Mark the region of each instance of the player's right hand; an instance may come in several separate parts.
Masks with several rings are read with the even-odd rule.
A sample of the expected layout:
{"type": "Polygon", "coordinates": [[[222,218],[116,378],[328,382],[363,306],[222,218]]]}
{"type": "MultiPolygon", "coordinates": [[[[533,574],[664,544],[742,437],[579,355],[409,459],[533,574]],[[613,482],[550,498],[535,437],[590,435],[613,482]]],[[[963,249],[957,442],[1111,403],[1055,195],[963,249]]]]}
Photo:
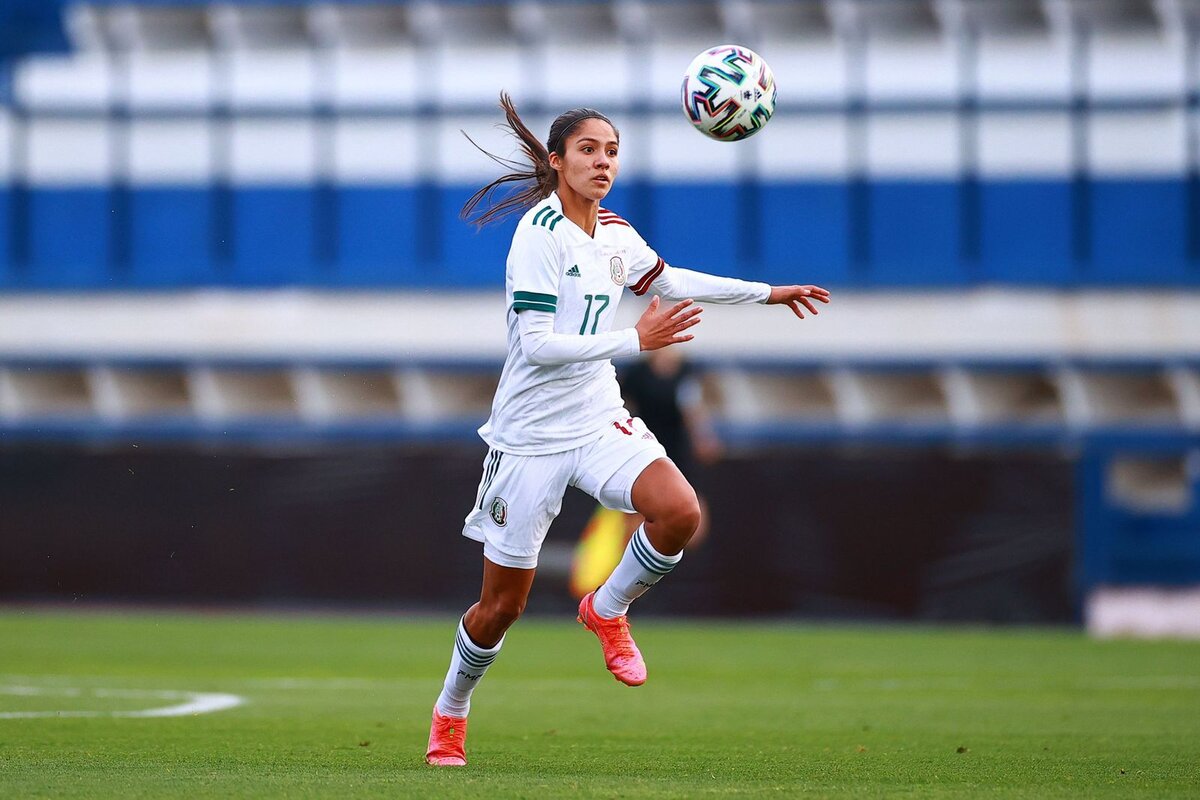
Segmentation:
{"type": "Polygon", "coordinates": [[[701,306],[694,306],[694,301],[690,299],[684,300],[671,307],[660,311],[661,299],[656,295],[651,299],[650,303],[636,325],[642,351],[656,350],[673,344],[691,341],[695,336],[684,331],[700,323],[701,306]]]}

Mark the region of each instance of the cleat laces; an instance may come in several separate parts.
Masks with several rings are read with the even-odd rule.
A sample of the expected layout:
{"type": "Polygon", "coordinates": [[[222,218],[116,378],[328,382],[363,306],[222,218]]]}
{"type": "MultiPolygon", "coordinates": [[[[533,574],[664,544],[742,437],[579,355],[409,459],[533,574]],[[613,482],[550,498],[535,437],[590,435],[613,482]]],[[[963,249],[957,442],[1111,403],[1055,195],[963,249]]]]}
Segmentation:
{"type": "Polygon", "coordinates": [[[456,726],[452,718],[443,718],[439,723],[440,732],[442,735],[442,743],[454,745],[456,737],[461,738],[461,728],[456,726]]]}
{"type": "Polygon", "coordinates": [[[614,642],[617,655],[624,659],[629,659],[634,658],[633,644],[630,632],[630,628],[627,616],[622,615],[614,620],[617,634],[614,642]]]}

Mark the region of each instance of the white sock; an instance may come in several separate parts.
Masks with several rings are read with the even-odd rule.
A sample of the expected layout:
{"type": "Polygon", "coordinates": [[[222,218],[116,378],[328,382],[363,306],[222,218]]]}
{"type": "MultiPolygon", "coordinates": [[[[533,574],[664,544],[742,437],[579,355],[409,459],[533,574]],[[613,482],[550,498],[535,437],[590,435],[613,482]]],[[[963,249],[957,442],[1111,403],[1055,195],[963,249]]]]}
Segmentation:
{"type": "Polygon", "coordinates": [[[672,556],[663,555],[655,550],[645,533],[644,524],[635,531],[619,563],[607,580],[596,592],[593,601],[593,607],[599,616],[610,619],[627,613],[631,603],[672,570],[682,557],[682,552],[672,556]]]}
{"type": "Polygon", "coordinates": [[[444,716],[459,718],[467,717],[470,707],[470,696],[487,669],[494,660],[503,643],[503,637],[494,647],[487,649],[480,647],[472,641],[465,628],[464,620],[460,620],[457,628],[455,645],[452,651],[450,664],[443,688],[436,704],[438,711],[444,716]]]}

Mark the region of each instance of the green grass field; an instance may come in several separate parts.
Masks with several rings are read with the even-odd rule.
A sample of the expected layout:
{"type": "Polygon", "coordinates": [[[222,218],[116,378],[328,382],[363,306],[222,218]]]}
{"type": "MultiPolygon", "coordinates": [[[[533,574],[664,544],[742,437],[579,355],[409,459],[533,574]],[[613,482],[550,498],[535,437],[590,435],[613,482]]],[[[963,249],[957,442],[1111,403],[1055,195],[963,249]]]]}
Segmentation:
{"type": "Polygon", "coordinates": [[[379,617],[70,613],[12,609],[0,612],[0,793],[0,797],[695,797],[699,796],[930,797],[1159,797],[1200,795],[1200,643],[1093,642],[1074,632],[635,621],[634,629],[649,665],[650,681],[636,690],[619,685],[604,671],[597,643],[574,621],[522,620],[474,699],[466,769],[436,770],[422,764],[429,717],[451,646],[454,621],[379,617]],[[181,696],[164,692],[227,693],[245,698],[244,705],[211,713],[159,718],[112,715],[178,704],[181,696]],[[95,716],[13,717],[16,712],[89,712],[95,716]]]}

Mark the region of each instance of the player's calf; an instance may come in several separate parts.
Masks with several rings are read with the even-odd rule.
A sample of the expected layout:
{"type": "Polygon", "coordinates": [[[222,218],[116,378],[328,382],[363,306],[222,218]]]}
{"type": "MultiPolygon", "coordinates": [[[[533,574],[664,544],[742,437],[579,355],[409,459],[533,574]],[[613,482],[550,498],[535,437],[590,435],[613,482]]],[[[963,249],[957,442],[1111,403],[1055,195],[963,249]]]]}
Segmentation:
{"type": "Polygon", "coordinates": [[[632,487],[631,497],[634,507],[645,519],[643,530],[659,553],[669,558],[680,553],[700,525],[701,511],[699,500],[694,489],[672,461],[666,458],[657,460],[644,469],[632,487]]]}
{"type": "Polygon", "coordinates": [[[463,619],[465,627],[469,629],[471,638],[476,642],[491,643],[499,641],[505,633],[519,618],[524,611],[526,600],[525,595],[497,595],[483,598],[469,609],[463,619]]]}
{"type": "Polygon", "coordinates": [[[465,719],[469,714],[471,695],[498,654],[503,644],[503,636],[493,647],[482,647],[472,639],[463,621],[459,621],[449,666],[442,690],[435,707],[443,718],[465,719]]]}
{"type": "Polygon", "coordinates": [[[673,570],[682,558],[682,551],[671,554],[663,553],[652,544],[646,533],[646,525],[642,524],[633,534],[620,561],[604,584],[595,592],[594,607],[600,617],[611,619],[626,615],[632,602],[647,591],[673,570]]]}

